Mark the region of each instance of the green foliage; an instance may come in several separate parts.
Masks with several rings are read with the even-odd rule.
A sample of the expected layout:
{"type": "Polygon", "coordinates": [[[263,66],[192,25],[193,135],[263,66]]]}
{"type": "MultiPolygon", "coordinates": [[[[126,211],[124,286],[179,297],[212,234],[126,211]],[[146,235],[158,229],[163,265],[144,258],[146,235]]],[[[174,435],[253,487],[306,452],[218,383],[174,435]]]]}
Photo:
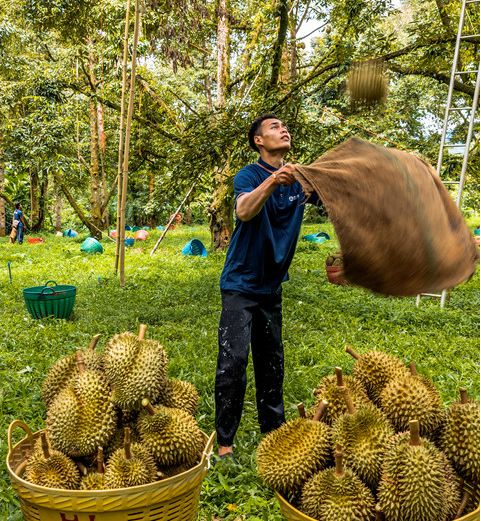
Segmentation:
{"type": "MultiPolygon", "coordinates": [[[[41,385],[48,370],[57,359],[87,346],[94,334],[101,333],[98,349],[102,350],[107,340],[116,333],[127,330],[136,332],[140,323],[148,324],[147,337],[159,340],[169,355],[169,376],[189,380],[199,390],[200,402],[197,418],[203,431],[209,434],[214,430],[214,380],[217,352],[217,329],[221,306],[218,284],[226,253],[211,252],[207,258],[181,255],[181,248],[194,237],[209,245],[209,231],[204,226],[182,227],[181,231],[169,231],[155,256],[148,255],[162,232],[153,230],[148,240],[126,249],[126,285],[122,288],[113,273],[115,244],[104,238],[102,255],[90,255],[79,251],[87,233],[75,238],[47,236],[44,244],[8,245],[8,238],[0,238],[0,308],[2,316],[2,337],[0,344],[0,453],[0,519],[21,521],[19,502],[11,488],[5,464],[7,453],[6,433],[9,424],[16,419],[24,420],[34,432],[44,428],[45,409],[40,396],[41,385]],[[24,288],[43,284],[52,278],[59,284],[74,284],[77,288],[77,296],[71,320],[33,320],[27,313],[22,294],[24,288]],[[11,262],[12,284],[8,277],[7,262],[11,262]]],[[[343,351],[346,343],[361,353],[369,349],[381,349],[399,356],[406,363],[414,361],[419,372],[432,378],[439,388],[445,405],[450,403],[458,396],[458,386],[466,387],[471,396],[479,398],[479,268],[473,279],[452,290],[445,310],[435,299],[423,298],[418,309],[413,298],[393,298],[376,295],[357,287],[341,287],[327,283],[324,262],[329,253],[339,248],[331,223],[303,225],[301,236],[326,230],[332,241],[320,244],[300,240],[290,272],[291,280],[284,285],[284,338],[286,359],[285,400],[288,419],[297,415],[296,406],[302,400],[308,407],[314,403],[312,389],[338,365],[349,374],[354,360],[343,351]]],[[[199,517],[203,521],[219,518],[232,521],[244,515],[251,520],[279,521],[283,519],[273,493],[256,476],[255,450],[261,438],[256,415],[254,374],[250,363],[244,412],[234,448],[240,468],[220,463],[210,470],[202,488],[199,517]]],[[[22,429],[15,429],[14,443],[23,438],[22,429]]],[[[479,216],[468,221],[473,230],[479,224],[479,216]]]]}

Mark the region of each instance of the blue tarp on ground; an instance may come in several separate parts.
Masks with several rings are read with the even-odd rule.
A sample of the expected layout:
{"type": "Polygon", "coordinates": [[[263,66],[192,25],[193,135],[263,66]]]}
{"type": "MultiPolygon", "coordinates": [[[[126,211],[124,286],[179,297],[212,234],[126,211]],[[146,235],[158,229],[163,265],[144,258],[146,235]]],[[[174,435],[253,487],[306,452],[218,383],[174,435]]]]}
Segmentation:
{"type": "Polygon", "coordinates": [[[205,247],[201,241],[197,239],[193,239],[183,247],[182,252],[185,255],[199,255],[202,257],[207,257],[208,253],[205,247]]]}
{"type": "Polygon", "coordinates": [[[330,240],[330,236],[325,232],[318,232],[320,233],[307,235],[303,237],[304,240],[313,242],[322,243],[330,240]]]}
{"type": "Polygon", "coordinates": [[[75,231],[69,228],[63,232],[63,236],[68,237],[77,237],[78,235],[79,234],[75,231]]]}

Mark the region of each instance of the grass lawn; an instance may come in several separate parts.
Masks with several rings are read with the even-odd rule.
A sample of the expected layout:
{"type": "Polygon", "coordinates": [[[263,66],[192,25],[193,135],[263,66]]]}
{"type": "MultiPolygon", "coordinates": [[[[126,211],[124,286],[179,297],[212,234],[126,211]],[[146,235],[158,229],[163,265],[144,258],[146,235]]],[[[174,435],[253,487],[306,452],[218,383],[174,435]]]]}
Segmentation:
{"type": "MultiPolygon", "coordinates": [[[[148,254],[161,232],[154,231],[147,242],[126,250],[126,285],[122,289],[113,273],[115,244],[103,239],[103,255],[91,255],[79,251],[86,234],[75,239],[46,235],[45,244],[8,245],[8,238],[0,238],[0,309],[2,329],[0,340],[0,520],[22,520],[19,503],[11,488],[6,467],[8,425],[15,419],[24,420],[34,432],[44,427],[45,410],[40,393],[45,374],[56,359],[88,346],[93,335],[100,333],[99,350],[116,333],[128,330],[137,332],[140,322],[148,325],[147,336],[163,344],[169,355],[169,376],[189,380],[199,390],[200,402],[197,419],[203,431],[209,434],[214,430],[214,378],[217,350],[217,327],[220,314],[219,279],[226,253],[212,253],[206,258],[181,255],[181,249],[191,238],[199,238],[209,249],[210,237],[207,227],[197,226],[169,232],[154,257],[148,254]],[[73,314],[69,320],[33,320],[27,312],[22,293],[23,288],[45,284],[49,280],[77,286],[77,296],[73,314]],[[9,261],[11,266],[12,283],[6,268],[9,261]]],[[[429,376],[437,384],[446,405],[456,399],[459,386],[467,387],[469,395],[479,398],[479,267],[473,279],[453,289],[444,311],[436,299],[424,298],[417,309],[414,298],[394,298],[379,296],[355,287],[341,287],[327,283],[323,260],[338,246],[331,224],[303,225],[302,235],[326,230],[334,239],[322,245],[300,240],[290,272],[291,280],[284,285],[284,336],[286,361],[285,400],[288,418],[297,415],[296,405],[302,401],[309,407],[313,402],[312,389],[338,365],[349,374],[354,360],[343,351],[346,343],[361,353],[369,349],[379,349],[394,354],[407,363],[415,361],[419,373],[429,376]]],[[[210,470],[204,483],[199,510],[199,519],[256,519],[274,521],[284,519],[273,494],[256,475],[255,450],[260,438],[256,415],[253,372],[250,364],[243,417],[234,448],[241,466],[237,470],[220,465],[210,470]]],[[[23,431],[17,428],[15,442],[23,438],[23,431]]]]}

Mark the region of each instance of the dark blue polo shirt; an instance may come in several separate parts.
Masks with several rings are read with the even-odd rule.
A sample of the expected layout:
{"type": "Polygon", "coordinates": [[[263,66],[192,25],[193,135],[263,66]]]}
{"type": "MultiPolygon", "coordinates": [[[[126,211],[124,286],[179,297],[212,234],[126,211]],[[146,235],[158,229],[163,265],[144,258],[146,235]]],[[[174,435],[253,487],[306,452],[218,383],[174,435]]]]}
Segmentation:
{"type": "MultiPolygon", "coordinates": [[[[288,270],[294,254],[303,218],[305,198],[300,183],[296,182],[293,186],[279,186],[267,200],[258,215],[246,223],[237,218],[234,231],[231,238],[219,286],[223,290],[233,290],[246,293],[267,294],[277,292],[282,282],[288,280],[288,270]]],[[[234,186],[236,201],[240,194],[252,191],[277,170],[259,158],[258,163],[246,166],[234,176],[234,186]]],[[[315,193],[308,202],[317,201],[318,197],[315,193]]]]}

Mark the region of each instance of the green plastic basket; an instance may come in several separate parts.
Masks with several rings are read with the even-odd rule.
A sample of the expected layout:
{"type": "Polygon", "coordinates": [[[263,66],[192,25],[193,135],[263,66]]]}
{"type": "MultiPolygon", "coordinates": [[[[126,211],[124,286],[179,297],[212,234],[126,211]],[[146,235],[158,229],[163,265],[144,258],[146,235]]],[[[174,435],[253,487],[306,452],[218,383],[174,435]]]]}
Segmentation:
{"type": "Polygon", "coordinates": [[[31,287],[23,290],[23,294],[27,309],[34,320],[49,317],[64,319],[69,319],[75,302],[76,292],[76,286],[68,285],[59,285],[54,281],[49,281],[43,286],[31,287]],[[56,286],[47,286],[52,283],[56,286]]]}

